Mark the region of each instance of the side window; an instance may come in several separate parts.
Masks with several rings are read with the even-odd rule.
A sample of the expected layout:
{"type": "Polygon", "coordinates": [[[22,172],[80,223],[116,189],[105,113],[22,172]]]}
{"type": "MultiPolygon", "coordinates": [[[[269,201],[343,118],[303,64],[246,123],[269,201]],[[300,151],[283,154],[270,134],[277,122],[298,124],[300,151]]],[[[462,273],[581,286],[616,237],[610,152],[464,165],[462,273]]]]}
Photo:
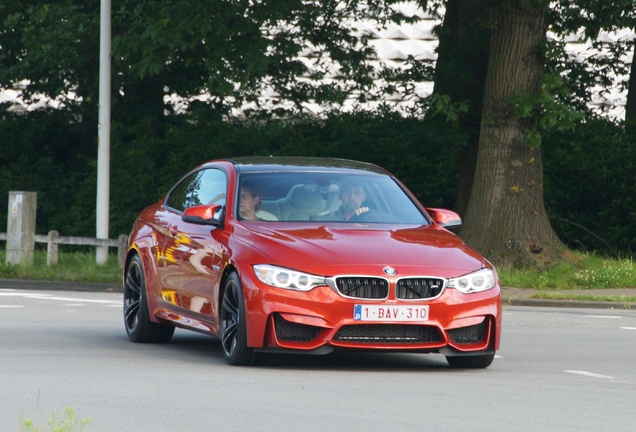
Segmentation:
{"type": "Polygon", "coordinates": [[[176,186],[167,198],[166,205],[178,211],[183,211],[187,208],[197,205],[208,204],[218,204],[225,205],[226,201],[227,180],[225,175],[222,171],[215,169],[207,169],[193,173],[176,186]]]}

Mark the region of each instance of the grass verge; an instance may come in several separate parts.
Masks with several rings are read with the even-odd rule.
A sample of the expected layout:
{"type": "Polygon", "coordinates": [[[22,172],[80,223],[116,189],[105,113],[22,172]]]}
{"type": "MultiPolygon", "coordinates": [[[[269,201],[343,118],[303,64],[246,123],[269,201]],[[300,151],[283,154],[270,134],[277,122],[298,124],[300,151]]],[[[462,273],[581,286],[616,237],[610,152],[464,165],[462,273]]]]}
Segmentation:
{"type": "Polygon", "coordinates": [[[107,263],[103,265],[97,265],[95,253],[79,252],[60,252],[58,265],[48,267],[46,263],[46,251],[36,250],[34,254],[34,265],[29,267],[14,265],[6,263],[6,249],[2,248],[0,252],[0,278],[13,278],[37,280],[52,280],[67,281],[121,283],[122,271],[118,264],[116,254],[109,254],[107,263]]]}
{"type": "Polygon", "coordinates": [[[593,290],[617,288],[636,288],[636,265],[633,259],[629,258],[623,259],[607,259],[592,253],[572,253],[572,260],[558,264],[542,271],[530,269],[521,270],[510,268],[498,268],[501,285],[519,288],[530,288],[542,290],[593,290]]]}

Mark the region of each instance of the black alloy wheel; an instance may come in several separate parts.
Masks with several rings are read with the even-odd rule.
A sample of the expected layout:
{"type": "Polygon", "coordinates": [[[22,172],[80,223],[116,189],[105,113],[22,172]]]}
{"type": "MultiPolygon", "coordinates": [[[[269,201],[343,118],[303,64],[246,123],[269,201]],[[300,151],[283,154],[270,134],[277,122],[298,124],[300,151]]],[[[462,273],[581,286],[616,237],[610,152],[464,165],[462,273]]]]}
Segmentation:
{"type": "Polygon", "coordinates": [[[123,308],[124,306],[124,321],[127,334],[131,341],[143,343],[147,342],[160,343],[168,342],[172,338],[175,328],[171,324],[155,323],[150,321],[146,293],[145,278],[141,261],[138,255],[134,255],[126,266],[124,285],[123,289],[124,295],[123,308]]]}
{"type": "Polygon", "coordinates": [[[242,289],[240,279],[236,273],[231,273],[226,280],[222,296],[221,315],[221,342],[224,356],[229,364],[234,365],[251,365],[259,363],[262,358],[262,354],[255,353],[253,349],[247,347],[247,332],[245,308],[242,289]]]}

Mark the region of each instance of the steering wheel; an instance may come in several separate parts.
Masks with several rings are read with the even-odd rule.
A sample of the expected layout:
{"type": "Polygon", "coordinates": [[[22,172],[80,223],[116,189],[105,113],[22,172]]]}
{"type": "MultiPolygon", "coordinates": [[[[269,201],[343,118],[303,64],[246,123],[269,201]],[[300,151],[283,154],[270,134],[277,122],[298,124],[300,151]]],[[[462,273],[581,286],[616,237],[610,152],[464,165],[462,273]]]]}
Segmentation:
{"type": "Polygon", "coordinates": [[[365,222],[388,223],[401,223],[400,219],[388,213],[380,211],[369,210],[358,215],[352,216],[348,221],[357,222],[365,222]]]}

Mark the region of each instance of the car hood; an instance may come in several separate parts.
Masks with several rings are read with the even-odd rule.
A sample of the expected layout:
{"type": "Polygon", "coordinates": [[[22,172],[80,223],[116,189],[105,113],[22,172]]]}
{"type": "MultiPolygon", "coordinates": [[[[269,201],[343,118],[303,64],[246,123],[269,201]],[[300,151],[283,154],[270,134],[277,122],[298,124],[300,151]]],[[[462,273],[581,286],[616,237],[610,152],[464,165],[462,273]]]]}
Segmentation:
{"type": "Polygon", "coordinates": [[[392,266],[401,276],[412,275],[437,275],[443,277],[455,277],[481,268],[486,264],[482,256],[464,244],[460,238],[448,231],[435,226],[410,226],[391,229],[386,226],[370,227],[358,226],[354,227],[322,226],[295,224],[291,228],[289,224],[266,223],[262,224],[243,225],[234,232],[237,236],[272,259],[272,263],[281,266],[328,276],[338,274],[381,274],[383,267],[392,266]]]}

